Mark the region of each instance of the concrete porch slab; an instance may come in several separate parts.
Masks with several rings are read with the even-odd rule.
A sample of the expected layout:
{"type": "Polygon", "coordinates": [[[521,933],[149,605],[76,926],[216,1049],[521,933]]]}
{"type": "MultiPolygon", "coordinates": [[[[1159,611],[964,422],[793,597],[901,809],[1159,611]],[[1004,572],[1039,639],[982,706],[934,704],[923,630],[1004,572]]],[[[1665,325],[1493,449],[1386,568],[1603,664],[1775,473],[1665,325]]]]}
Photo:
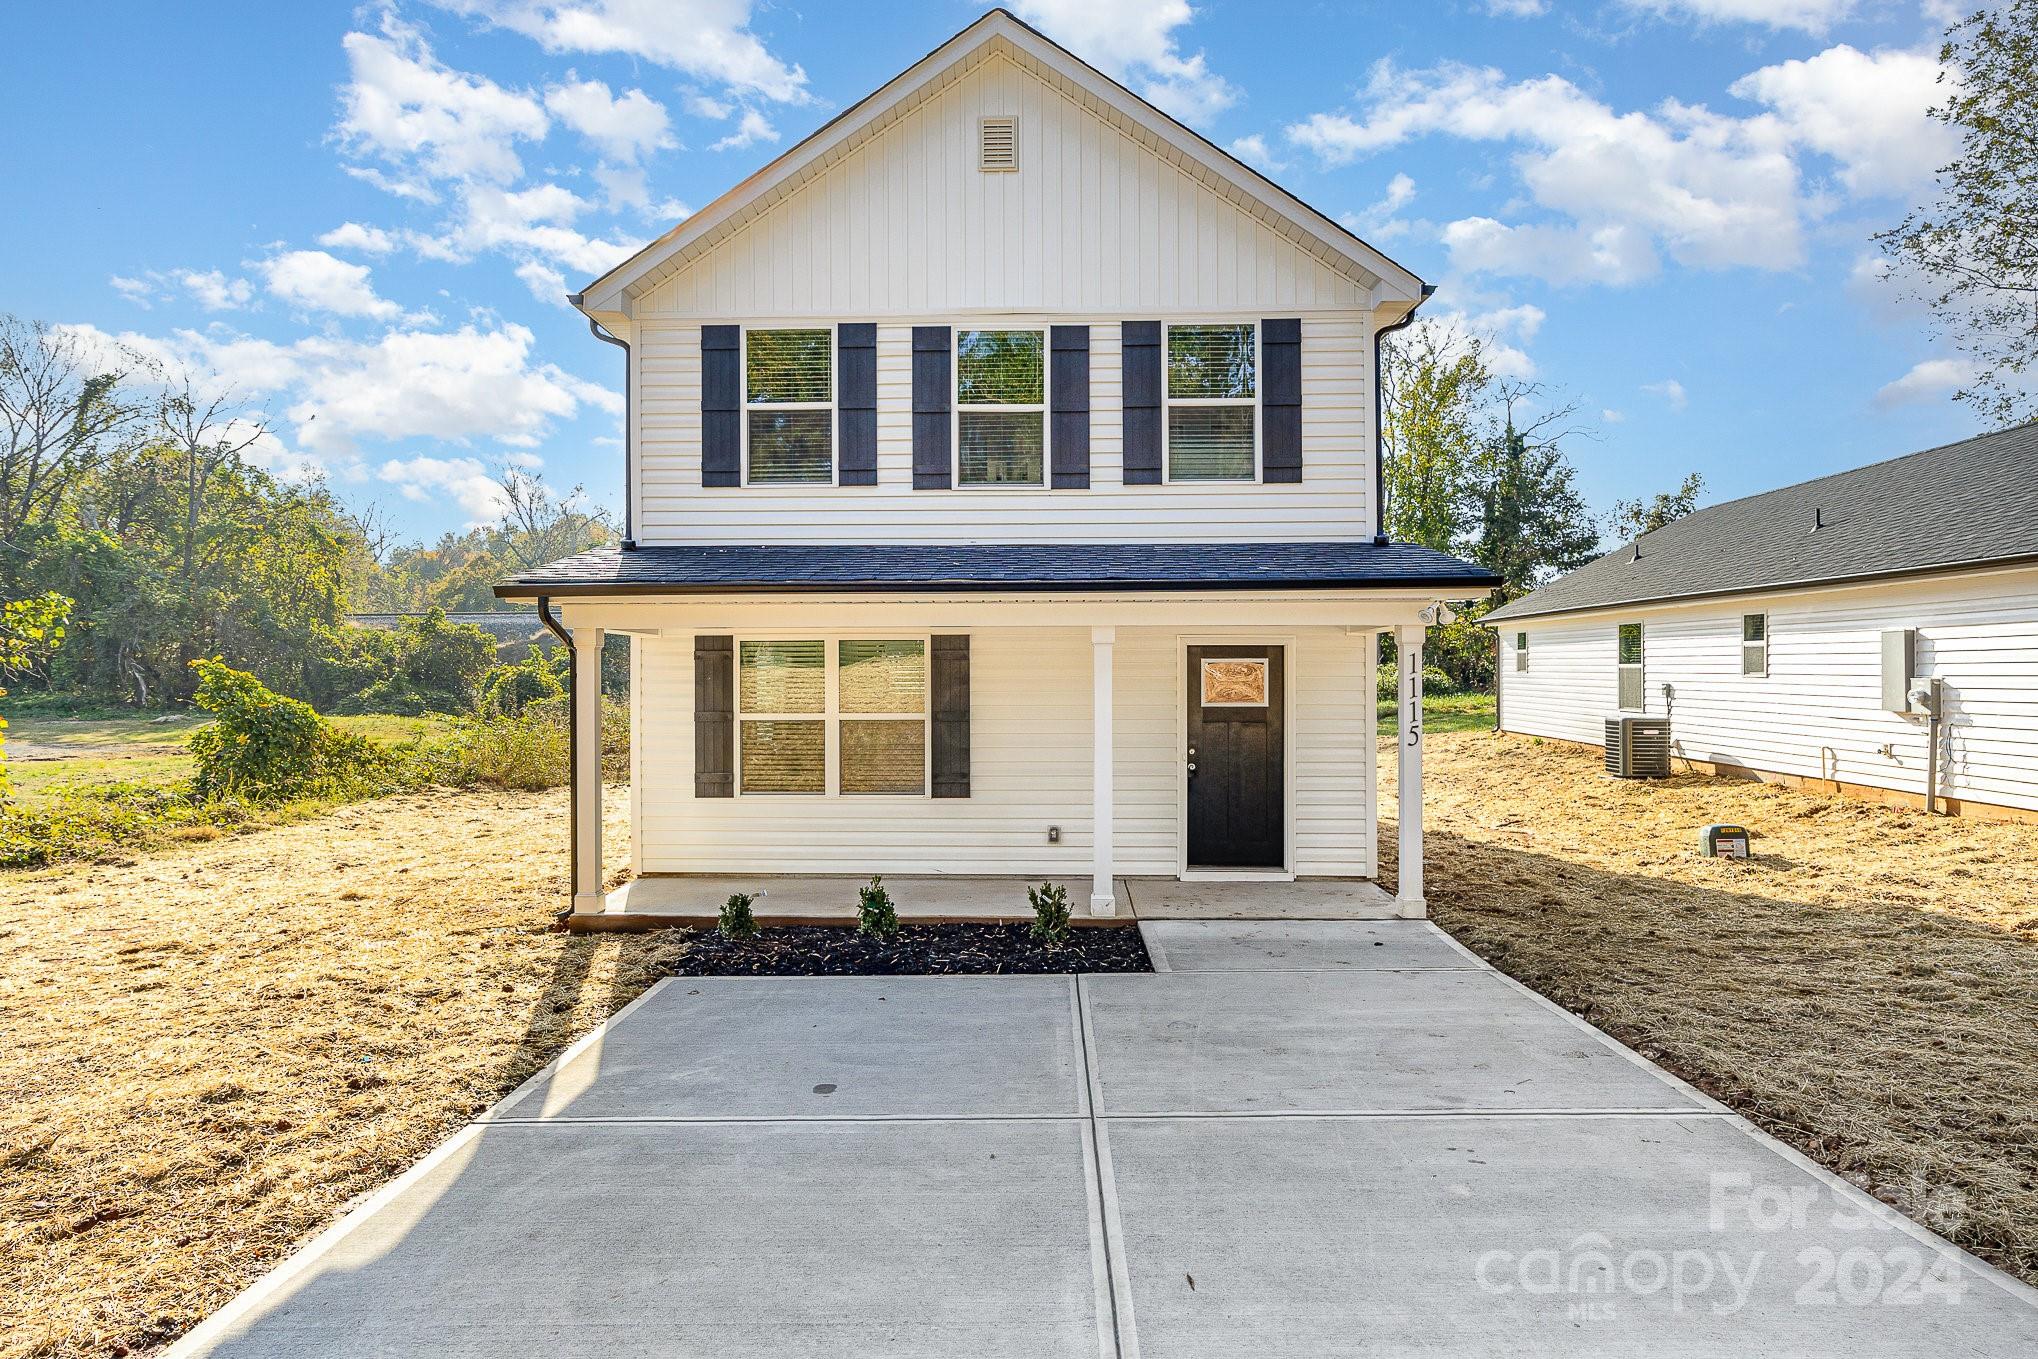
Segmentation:
{"type": "MultiPolygon", "coordinates": [[[[655,924],[714,922],[727,898],[735,892],[764,893],[752,908],[760,923],[777,924],[856,919],[859,888],[867,884],[868,877],[760,874],[756,875],[657,875],[634,878],[606,896],[602,916],[614,919],[645,917],[655,924]]],[[[889,875],[883,880],[901,918],[921,922],[972,921],[1030,921],[1032,916],[1025,890],[1039,886],[1042,879],[1011,876],[889,875]]],[[[1091,918],[1087,910],[1090,880],[1085,877],[1060,879],[1078,920],[1091,918]]],[[[1116,882],[1117,920],[1132,918],[1132,905],[1124,880],[1116,882]]]]}
{"type": "Polygon", "coordinates": [[[1133,914],[1140,919],[1380,920],[1396,918],[1400,912],[1392,896],[1370,879],[1301,879],[1278,882],[1259,882],[1241,879],[1208,879],[1185,881],[1162,878],[1135,878],[1121,882],[1121,890],[1129,890],[1133,914]]]}
{"type": "Polygon", "coordinates": [[[1262,973],[1225,971],[1082,977],[1094,1102],[1100,1114],[1298,1113],[1573,1110],[1694,1110],[1718,1107],[1596,1031],[1489,970],[1262,973]]]}
{"type": "Polygon", "coordinates": [[[1495,1117],[1104,1120],[1101,1139],[1115,1206],[1110,1250],[1124,1272],[1118,1311],[1124,1353],[1159,1359],[1316,1359],[1322,1356],[1714,1356],[1740,1354],[1847,1356],[2038,1354],[2038,1312],[2023,1289],[1838,1182],[1779,1152],[1737,1119],[1714,1116],[1509,1116],[1495,1117]],[[1800,1214],[1772,1212],[1776,1203],[1802,1205],[1800,1214]]]}
{"type": "Polygon", "coordinates": [[[908,1118],[1075,1117],[1087,1114],[1087,1089],[1079,1048],[1073,979],[1065,976],[941,978],[675,978],[661,982],[610,1025],[481,1117],[487,1121],[901,1117],[908,1118]]]}
{"type": "Polygon", "coordinates": [[[839,1355],[1104,1357],[1115,1353],[1094,1203],[1094,1160],[1086,1121],[508,1124],[471,1128],[180,1343],[172,1353],[228,1359],[393,1359],[530,1355],[592,1359],[655,1355],[701,1359],[838,1359],[839,1355]]]}
{"type": "Polygon", "coordinates": [[[1370,922],[1284,921],[1183,921],[1147,919],[1139,927],[1157,971],[1333,971],[1420,968],[1485,969],[1485,963],[1468,955],[1440,930],[1425,921],[1398,920],[1370,922]]]}

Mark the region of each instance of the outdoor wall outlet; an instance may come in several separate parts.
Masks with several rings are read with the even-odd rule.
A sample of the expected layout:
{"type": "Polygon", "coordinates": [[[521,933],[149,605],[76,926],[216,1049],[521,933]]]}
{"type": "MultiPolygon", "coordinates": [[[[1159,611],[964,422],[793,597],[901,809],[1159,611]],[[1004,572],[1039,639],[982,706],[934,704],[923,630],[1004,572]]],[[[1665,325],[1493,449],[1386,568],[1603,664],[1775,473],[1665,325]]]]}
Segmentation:
{"type": "Polygon", "coordinates": [[[1060,843],[1061,833],[1059,826],[1049,826],[1047,833],[1048,844],[1056,844],[1060,843]]]}

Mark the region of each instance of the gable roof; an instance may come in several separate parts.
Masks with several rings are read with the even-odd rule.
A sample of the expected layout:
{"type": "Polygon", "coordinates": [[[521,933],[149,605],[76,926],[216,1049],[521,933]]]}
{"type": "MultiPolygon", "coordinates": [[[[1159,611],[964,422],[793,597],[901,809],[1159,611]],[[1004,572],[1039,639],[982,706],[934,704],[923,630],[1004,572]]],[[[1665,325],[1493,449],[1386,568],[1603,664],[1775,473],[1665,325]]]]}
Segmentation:
{"type": "Polygon", "coordinates": [[[1872,579],[2038,560],[2038,422],[1942,446],[1695,511],[1485,616],[1493,622],[1621,605],[1872,579]]]}
{"type": "Polygon", "coordinates": [[[1418,277],[1321,212],[1002,9],[993,9],[896,77],[573,296],[574,305],[603,322],[625,320],[627,299],[653,287],[882,132],[917,104],[980,61],[995,55],[1014,59],[1055,83],[1152,152],[1216,191],[1334,269],[1413,309],[1425,291],[1418,277]]]}
{"type": "Polygon", "coordinates": [[[1423,546],[1366,542],[1250,543],[1065,544],[1045,553],[1032,544],[978,544],[641,546],[631,551],[599,548],[522,573],[494,587],[501,598],[806,592],[829,593],[894,592],[907,589],[946,593],[992,593],[1015,590],[1061,591],[1104,588],[1146,592],[1216,589],[1437,588],[1462,599],[1499,583],[1486,569],[1423,546]]]}

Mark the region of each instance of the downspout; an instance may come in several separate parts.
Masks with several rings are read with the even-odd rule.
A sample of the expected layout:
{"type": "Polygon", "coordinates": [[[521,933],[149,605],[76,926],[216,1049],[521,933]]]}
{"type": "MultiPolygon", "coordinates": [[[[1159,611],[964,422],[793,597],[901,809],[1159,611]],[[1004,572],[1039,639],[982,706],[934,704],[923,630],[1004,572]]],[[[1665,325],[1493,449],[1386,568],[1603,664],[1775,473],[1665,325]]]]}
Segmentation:
{"type": "MultiPolygon", "coordinates": [[[[590,333],[597,339],[621,348],[625,355],[625,432],[624,436],[625,456],[625,521],[623,534],[619,545],[622,551],[634,551],[637,545],[634,539],[633,509],[634,503],[633,379],[630,360],[632,352],[630,344],[609,332],[591,315],[588,319],[590,333]]],[[[581,306],[584,294],[568,295],[568,302],[577,308],[581,306]]]]}
{"type": "Polygon", "coordinates": [[[580,854],[577,775],[580,738],[578,727],[578,705],[573,694],[576,665],[576,651],[572,637],[553,614],[548,596],[539,596],[535,602],[542,625],[557,638],[567,654],[567,688],[569,723],[569,745],[568,768],[570,848],[569,857],[569,906],[559,914],[562,921],[573,912],[571,899],[579,881],[580,854]]]}
{"type": "Polygon", "coordinates": [[[1386,337],[1413,324],[1417,309],[1435,293],[1434,285],[1422,284],[1420,296],[1405,316],[1396,322],[1375,331],[1373,344],[1375,405],[1376,523],[1375,546],[1385,546],[1389,540],[1386,528],[1386,484],[1384,438],[1384,399],[1382,379],[1381,341],[1386,337]]]}

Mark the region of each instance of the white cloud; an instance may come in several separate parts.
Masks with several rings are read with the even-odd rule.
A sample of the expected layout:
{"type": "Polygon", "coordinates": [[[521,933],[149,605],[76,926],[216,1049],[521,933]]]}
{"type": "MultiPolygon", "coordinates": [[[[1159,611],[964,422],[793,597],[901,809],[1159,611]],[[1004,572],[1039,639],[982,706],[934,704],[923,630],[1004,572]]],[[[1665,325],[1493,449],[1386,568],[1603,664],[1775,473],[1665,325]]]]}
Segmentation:
{"type": "Polygon", "coordinates": [[[115,275],[109,277],[108,282],[123,298],[145,309],[150,309],[156,294],[156,287],[146,279],[115,275]]]}
{"type": "Polygon", "coordinates": [[[1641,387],[1642,391],[1662,398],[1672,411],[1682,411],[1688,407],[1688,395],[1681,382],[1675,379],[1666,379],[1655,383],[1645,384],[1641,387]]]}
{"type": "Polygon", "coordinates": [[[1899,378],[1880,388],[1874,396],[1874,405],[1884,410],[1906,405],[1929,403],[1949,398],[1974,379],[1974,366],[1965,360],[1940,358],[1921,361],[1899,378]]]}
{"type": "Polygon", "coordinates": [[[1646,234],[1621,223],[1590,228],[1542,225],[1509,226],[1486,216],[1454,220],[1443,228],[1442,240],[1450,252],[1453,267],[1464,272],[1536,277],[1558,285],[1586,283],[1625,285],[1652,276],[1658,269],[1658,258],[1646,234]]]}
{"type": "Polygon", "coordinates": [[[1499,17],[1528,18],[1541,16],[1549,10],[1547,0],[1486,0],[1486,7],[1489,13],[1499,17]]]}
{"type": "Polygon", "coordinates": [[[220,270],[201,272],[183,268],[172,275],[203,309],[210,311],[234,310],[246,307],[253,298],[252,284],[245,278],[229,278],[220,270]]]}
{"type": "Polygon", "coordinates": [[[1018,15],[1087,61],[1128,84],[1154,104],[1186,122],[1202,126],[1238,101],[1239,91],[1209,68],[1201,50],[1185,56],[1176,42],[1175,30],[1192,21],[1195,12],[1187,0],[1018,0],[1013,7],[1018,15]]]}
{"type": "Polygon", "coordinates": [[[464,217],[431,244],[452,259],[465,259],[485,251],[502,251],[524,259],[539,257],[589,276],[603,273],[639,249],[644,242],[631,238],[602,239],[588,236],[570,224],[591,205],[563,186],[548,183],[513,192],[486,186],[472,186],[463,193],[464,217]]]}
{"type": "Polygon", "coordinates": [[[686,96],[685,103],[689,112],[698,117],[715,120],[724,120],[731,116],[733,109],[729,103],[698,92],[693,92],[686,96]]]}
{"type": "Polygon", "coordinates": [[[1626,417],[1622,411],[1608,408],[1600,411],[1601,422],[1609,424],[1616,424],[1623,423],[1626,417]]]}
{"type": "Polygon", "coordinates": [[[1627,8],[1673,19],[1683,19],[1705,24],[1741,22],[1762,24],[1772,29],[1795,29],[1814,34],[1822,34],[1853,12],[1856,0],[1621,0],[1627,8]]]}
{"type": "Polygon", "coordinates": [[[508,184],[523,172],[515,143],[544,138],[550,126],[543,106],[529,93],[505,89],[486,77],[453,70],[440,63],[418,33],[386,14],[380,35],[350,31],[342,41],[353,77],[342,93],[343,112],[336,131],[343,146],[354,156],[374,155],[408,173],[396,177],[380,176],[369,181],[407,196],[420,196],[414,171],[430,177],[508,184]]]}
{"type": "Polygon", "coordinates": [[[1228,148],[1234,156],[1265,172],[1272,173],[1285,168],[1285,164],[1270,150],[1262,134],[1254,133],[1234,139],[1228,148]]]}
{"type": "Polygon", "coordinates": [[[318,237],[318,244],[334,249],[346,249],[372,255],[387,254],[397,246],[397,238],[384,229],[348,221],[318,237]]]}
{"type": "Polygon", "coordinates": [[[1375,243],[1391,240],[1407,234],[1413,224],[1395,215],[1417,196],[1415,181],[1408,174],[1397,172],[1390,180],[1380,199],[1359,212],[1344,215],[1343,222],[1349,229],[1375,243]]]}
{"type": "Polygon", "coordinates": [[[289,251],[263,261],[256,266],[264,275],[269,292],[280,300],[307,311],[322,311],[338,315],[390,320],[402,314],[401,306],[377,295],[370,281],[370,270],[366,266],[344,261],[324,251],[301,250],[289,251]]]}
{"type": "Polygon", "coordinates": [[[583,136],[613,162],[633,163],[648,153],[675,145],[666,108],[637,88],[612,97],[608,85],[598,80],[578,81],[569,74],[569,83],[549,87],[545,94],[545,107],[554,117],[583,136]]]}
{"type": "Polygon", "coordinates": [[[448,459],[421,455],[406,459],[385,460],[376,471],[378,479],[395,487],[404,498],[419,503],[437,503],[449,497],[469,516],[471,525],[496,521],[507,506],[503,490],[489,470],[477,459],[466,456],[448,459]]]}
{"type": "Polygon", "coordinates": [[[756,109],[746,108],[742,111],[737,130],[712,144],[709,149],[717,151],[744,148],[761,141],[775,143],[780,139],[780,135],[769,119],[756,109]]]}
{"type": "Polygon", "coordinates": [[[1930,181],[1937,168],[1952,159],[1958,147],[1954,132],[1927,112],[1946,92],[1936,83],[1941,67],[1932,51],[1878,51],[1870,54],[1841,43],[1808,59],[1787,61],[1759,69],[1732,84],[1733,95],[1769,106],[1789,130],[1793,141],[1838,161],[1840,180],[1853,195],[1907,195],[1930,181]]]}
{"type": "Polygon", "coordinates": [[[535,260],[526,260],[514,269],[515,276],[525,284],[535,298],[564,308],[571,306],[566,301],[566,295],[571,291],[562,272],[535,260]]]}
{"type": "Polygon", "coordinates": [[[519,32],[555,52],[617,53],[634,56],[776,102],[808,103],[805,71],[774,56],[749,28],[750,0],[430,0],[441,7],[519,32]]]}

